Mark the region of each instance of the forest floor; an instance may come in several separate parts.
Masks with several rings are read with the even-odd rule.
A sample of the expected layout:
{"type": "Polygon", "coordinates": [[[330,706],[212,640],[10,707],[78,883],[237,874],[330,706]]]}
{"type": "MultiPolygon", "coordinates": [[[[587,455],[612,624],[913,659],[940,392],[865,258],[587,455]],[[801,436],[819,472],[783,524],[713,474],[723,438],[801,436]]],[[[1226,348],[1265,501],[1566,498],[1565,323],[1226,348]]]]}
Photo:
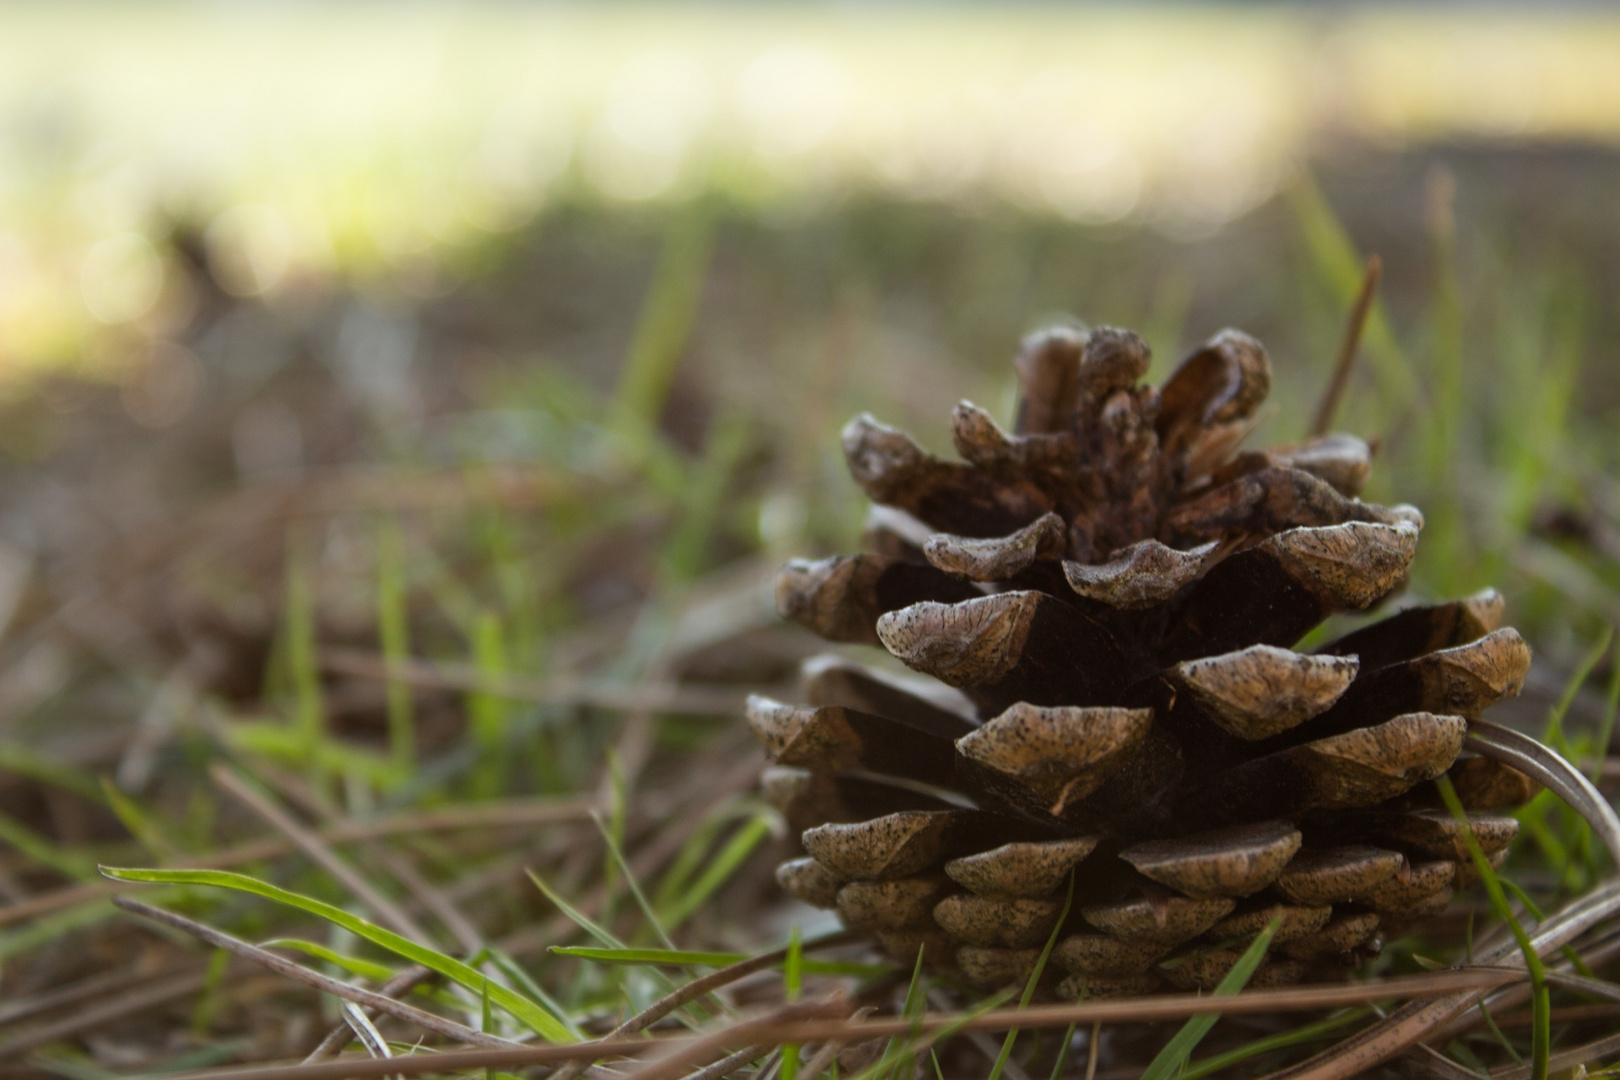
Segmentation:
{"type": "MultiPolygon", "coordinates": [[[[932,975],[910,982],[856,942],[781,951],[740,973],[727,964],[837,932],[833,917],[783,898],[770,872],[797,844],[755,789],[763,758],[740,716],[750,690],[791,695],[799,662],[824,647],[774,614],[769,579],[786,558],[853,549],[865,508],[837,449],[842,422],[866,410],[943,449],[951,406],[964,397],[1006,414],[1017,338],[1051,319],[1136,327],[1155,349],[1154,381],[1196,342],[1232,324],[1269,346],[1277,385],[1256,445],[1300,437],[1328,376],[1366,255],[1381,255],[1385,279],[1339,424],[1379,443],[1371,499],[1417,503],[1428,517],[1408,600],[1499,588],[1536,654],[1526,691],[1492,718],[1555,739],[1601,782],[1620,777],[1611,742],[1620,672],[1607,628],[1620,620],[1620,307],[1620,159],[1593,151],[1460,148],[1327,159],[1280,197],[1210,236],[1170,238],[1136,225],[1086,227],[1025,211],[851,197],[787,217],[713,200],[635,211],[569,203],[409,280],[299,282],[268,299],[232,297],[183,224],[169,242],[190,273],[191,316],[167,338],[123,343],[142,357],[120,384],[52,377],[13,391],[0,427],[0,1075],[100,1079],[301,1060],[345,1021],[310,973],[398,996],[450,1023],[433,1034],[409,1019],[350,1020],[374,1054],[597,1037],[717,967],[725,987],[664,1012],[663,1034],[844,991],[882,1016],[921,1009],[958,1015],[996,1003],[932,975]],[[206,928],[265,944],[299,967],[292,976],[223,949],[206,928]],[[106,866],[219,871],[146,886],[109,881],[106,866]],[[118,897],[170,911],[168,924],[113,906],[118,897]]],[[[1007,1045],[981,1030],[847,1047],[842,1068],[866,1074],[1137,1076],[1186,1016],[1075,1015],[1007,1045]]],[[[1502,873],[1524,922],[1603,887],[1613,869],[1579,817],[1545,793],[1520,814],[1525,834],[1502,873]]],[[[1375,1022],[1367,994],[1316,1009],[1231,1015],[1210,1029],[1180,1076],[1281,1067],[1375,1022]]],[[[1407,1075],[1510,1074],[1533,1052],[1530,992],[1516,984],[1432,1044],[1452,1061],[1402,1058],[1407,1075]]],[[[1463,926],[1484,935],[1491,899],[1477,887],[1423,931],[1387,944],[1370,977],[1416,977],[1463,960],[1463,926]]],[[[1552,992],[1553,1059],[1620,1026],[1614,982],[1552,992]]],[[[792,1077],[797,1061],[764,1027],[724,1044],[737,1075],[792,1077]]],[[[1620,976],[1612,929],[1578,941],[1594,979],[1620,976]]],[[[719,1045],[644,1073],[679,1076],[720,1057],[719,1045]]]]}

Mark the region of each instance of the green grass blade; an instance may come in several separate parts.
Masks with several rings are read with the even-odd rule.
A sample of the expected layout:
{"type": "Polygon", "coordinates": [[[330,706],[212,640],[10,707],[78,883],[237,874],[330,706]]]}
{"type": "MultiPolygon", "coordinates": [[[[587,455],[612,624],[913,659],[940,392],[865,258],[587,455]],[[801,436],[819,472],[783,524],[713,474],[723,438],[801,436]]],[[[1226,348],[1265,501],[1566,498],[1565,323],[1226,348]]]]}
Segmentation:
{"type": "Polygon", "coordinates": [[[620,844],[622,838],[623,818],[619,818],[619,834],[615,835],[614,826],[593,813],[592,817],[602,834],[609,858],[607,867],[616,868],[651,928],[666,949],[672,950],[676,948],[659,919],[656,911],[647,898],[623,853],[620,844]]]}
{"type": "MultiPolygon", "coordinates": [[[[1071,908],[1075,883],[1074,872],[1070,872],[1065,900],[1052,930],[1027,981],[1019,1000],[1019,1008],[1026,1008],[1032,999],[1046,965],[1071,908]]],[[[1019,1028],[1012,1028],[1006,1035],[988,1080],[999,1080],[1008,1060],[1019,1033],[1019,1028]]]]}
{"type": "Polygon", "coordinates": [[[101,783],[102,791],[107,804],[127,830],[149,853],[161,860],[170,861],[178,855],[178,848],[166,838],[163,831],[139,805],[119,788],[110,778],[103,777],[101,783]]]}
{"type": "Polygon", "coordinates": [[[675,930],[736,872],[742,863],[772,831],[773,819],[763,815],[756,815],[745,822],[732,836],[691,885],[673,901],[664,914],[663,923],[669,931],[675,930]]]}
{"type": "Polygon", "coordinates": [[[1442,776],[1435,783],[1448,809],[1458,824],[1470,857],[1480,877],[1494,912],[1508,925],[1523,955],[1532,986],[1532,1080],[1547,1080],[1550,1054],[1550,999],[1544,966],[1522,925],[1511,908],[1501,881],[1482,850],[1469,824],[1467,815],[1448,777],[1442,776]]]}
{"type": "Polygon", "coordinates": [[[1333,1033],[1371,1014],[1366,1008],[1358,1008],[1334,1017],[1299,1026],[1249,1043],[1191,1064],[1178,1075],[1178,1080],[1196,1080],[1262,1054],[1306,1043],[1333,1033]]]}
{"type": "Polygon", "coordinates": [[[710,210],[698,202],[690,210],[677,218],[668,234],[607,414],[608,427],[621,441],[621,448],[637,459],[647,451],[694,321],[712,251],[713,222],[710,210]]]}
{"type": "MultiPolygon", "coordinates": [[[[1611,676],[1606,690],[1604,714],[1594,746],[1594,757],[1590,778],[1595,786],[1601,777],[1604,761],[1608,754],[1615,730],[1617,718],[1620,714],[1620,643],[1616,643],[1614,656],[1611,663],[1611,676]]],[[[1612,637],[1615,629],[1611,626],[1609,632],[1612,637]]]]}
{"type": "Polygon", "coordinates": [[[530,879],[542,893],[560,912],[577,926],[588,933],[605,947],[612,950],[627,951],[627,946],[610,931],[572,906],[545,882],[533,869],[525,871],[530,879]]]}
{"type": "MultiPolygon", "coordinates": [[[[1184,1067],[1192,1052],[1218,1021],[1219,1013],[1191,1017],[1154,1058],[1142,1075],[1141,1080],[1169,1080],[1184,1067]]],[[[1273,919],[1249,946],[1212,993],[1217,996],[1235,995],[1242,990],[1262,961],[1280,924],[1280,919],[1273,919]]]]}
{"type": "Polygon", "coordinates": [[[104,799],[103,789],[93,775],[68,763],[54,760],[18,742],[0,739],[0,769],[20,776],[64,789],[95,803],[101,803],[104,799]]]}
{"type": "Polygon", "coordinates": [[[300,544],[289,543],[289,555],[286,569],[285,624],[286,658],[294,692],[294,729],[308,761],[313,763],[318,745],[324,740],[324,710],[316,658],[315,599],[300,544]]]}
{"type": "MultiPolygon", "coordinates": [[[[461,961],[403,937],[323,901],[274,886],[247,875],[217,870],[167,870],[101,867],[101,872],[110,879],[119,881],[213,886],[243,892],[319,917],[379,947],[436,972],[471,991],[480,992],[486,981],[485,976],[461,961]]],[[[574,1041],[566,1025],[535,1003],[503,986],[491,986],[492,1000],[549,1042],[565,1043],[574,1041]]]]}
{"type": "MultiPolygon", "coordinates": [[[[783,967],[785,1002],[791,1004],[797,1002],[801,996],[803,981],[803,952],[799,927],[795,924],[791,929],[783,967]]],[[[799,1044],[786,1044],[781,1048],[782,1060],[780,1073],[782,1080],[796,1080],[800,1064],[799,1044]]]]}
{"type": "Polygon", "coordinates": [[[1563,729],[1564,718],[1575,697],[1597,664],[1608,650],[1613,636],[1613,627],[1606,627],[1599,641],[1583,658],[1567,682],[1562,694],[1549,714],[1546,726],[1541,737],[1541,741],[1567,757],[1571,751],[1563,729]]]}
{"type": "MultiPolygon", "coordinates": [[[[469,779],[472,794],[476,799],[491,799],[498,797],[506,788],[508,759],[506,744],[508,702],[499,695],[476,689],[468,695],[467,705],[469,733],[479,756],[469,779]]],[[[497,685],[505,678],[508,669],[504,629],[500,618],[495,612],[487,610],[479,614],[474,631],[473,656],[475,670],[486,685],[497,685]]]]}
{"type": "MultiPolygon", "coordinates": [[[[380,524],[377,541],[377,592],[379,640],[385,663],[391,671],[403,667],[410,657],[408,605],[409,590],[402,533],[397,519],[385,518],[380,524]]],[[[410,685],[391,674],[386,682],[386,708],[389,742],[389,759],[401,783],[409,778],[416,762],[414,699],[410,685]]]]}
{"type": "Polygon", "coordinates": [[[548,951],[557,955],[576,957],[608,964],[725,967],[748,959],[748,954],[668,949],[606,948],[575,946],[553,946],[548,951]]]}
{"type": "Polygon", "coordinates": [[[277,938],[261,943],[262,948],[297,951],[332,964],[352,975],[379,983],[386,982],[396,974],[395,970],[383,964],[346,955],[319,943],[297,938],[277,938]]]}
{"type": "Polygon", "coordinates": [[[14,847],[26,857],[72,880],[88,881],[95,879],[95,870],[92,862],[68,850],[8,815],[0,813],[0,842],[14,847]]]}

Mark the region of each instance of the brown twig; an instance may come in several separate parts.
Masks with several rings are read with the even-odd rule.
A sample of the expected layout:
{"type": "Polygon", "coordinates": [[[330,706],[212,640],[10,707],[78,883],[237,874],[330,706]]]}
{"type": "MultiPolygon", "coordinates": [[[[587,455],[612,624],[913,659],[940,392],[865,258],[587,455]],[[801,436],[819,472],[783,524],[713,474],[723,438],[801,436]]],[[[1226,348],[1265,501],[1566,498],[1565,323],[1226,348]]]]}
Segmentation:
{"type": "Polygon", "coordinates": [[[218,762],[209,771],[215,783],[283,835],[298,849],[329,873],[391,929],[421,944],[432,945],[432,939],[406,912],[378,890],[363,876],[332,850],[315,831],[305,827],[274,802],[252,787],[235,772],[218,762]]]}
{"type": "Polygon", "coordinates": [[[1381,258],[1374,253],[1366,262],[1362,283],[1348,318],[1340,349],[1330,381],[1313,416],[1309,433],[1314,437],[1326,434],[1330,428],[1336,411],[1351,374],[1382,271],[1381,258]]]}
{"type": "Polygon", "coordinates": [[[764,1047],[756,1046],[748,1046],[729,1055],[710,1065],[686,1075],[682,1080],[718,1080],[737,1068],[766,1052],[764,1047]]]}
{"type": "MultiPolygon", "coordinates": [[[[676,1010],[720,988],[759,971],[765,970],[786,958],[788,949],[782,948],[741,961],[689,982],[654,1002],[645,1009],[623,1022],[606,1035],[603,1039],[611,1040],[641,1032],[676,1010]]],[[[857,935],[848,931],[841,931],[801,944],[801,951],[807,953],[837,946],[856,939],[857,935]]],[[[570,1080],[591,1062],[581,1061],[560,1068],[551,1080],[570,1080]]]]}
{"type": "Polygon", "coordinates": [[[356,1080],[393,1074],[410,1075],[562,1064],[570,1060],[627,1057],[709,1041],[718,1047],[745,1038],[752,1043],[806,1043],[831,1039],[858,1041],[932,1031],[947,1027],[957,1030],[1005,1031],[1010,1028],[1050,1028],[1090,1022],[1115,1023],[1167,1020],[1207,1014],[1245,1015],[1326,1009],[1394,998],[1431,999],[1498,987],[1526,978],[1525,973],[1498,969],[1479,972],[1460,971],[1401,977],[1368,984],[1297,987],[1245,992],[1233,996],[1163,995],[1131,1000],[1104,1001],[998,1010],[967,1018],[958,1013],[852,1022],[842,1019],[776,1021],[775,1025],[734,1025],[712,1035],[664,1038],[599,1040],[572,1045],[410,1054],[380,1062],[357,1058],[309,1065],[274,1065],[170,1075],[166,1080],[356,1080]]]}
{"type": "MultiPolygon", "coordinates": [[[[1410,1046],[1444,1029],[1451,1021],[1486,997],[1486,989],[1476,988],[1407,1003],[1379,1021],[1306,1060],[1267,1075],[1265,1080],[1348,1080],[1396,1056],[1410,1046]]],[[[1620,910],[1620,881],[1611,881],[1553,913],[1536,928],[1530,946],[1539,954],[1559,949],[1620,910]]],[[[1516,954],[1517,945],[1509,941],[1479,957],[1481,963],[1504,965],[1495,971],[1523,971],[1524,959],[1516,954]]]]}
{"type": "MultiPolygon", "coordinates": [[[[408,993],[433,974],[428,968],[418,965],[414,965],[401,971],[378,988],[377,993],[390,998],[395,998],[408,993]]],[[[330,1030],[304,1060],[304,1065],[316,1062],[339,1052],[348,1043],[352,1032],[346,1023],[340,1023],[330,1030]]]]}
{"type": "Polygon", "coordinates": [[[99,1003],[76,1010],[66,1017],[28,1029],[0,1044],[0,1060],[15,1057],[35,1048],[53,1043],[87,1030],[93,1030],[133,1014],[161,1006],[196,993],[206,985],[206,972],[199,970],[162,979],[99,1003]]]}
{"type": "Polygon", "coordinates": [[[113,903],[122,909],[156,922],[176,928],[209,944],[256,963],[286,977],[348,1001],[392,1015],[428,1030],[463,1043],[494,1048],[516,1047],[521,1044],[477,1031],[459,1023],[393,999],[334,979],[206,925],[168,911],[144,904],[125,896],[114,897],[113,903]]]}
{"type": "Polygon", "coordinates": [[[841,1023],[847,1009],[842,992],[821,1001],[785,1005],[769,1014],[668,1046],[664,1053],[627,1075],[627,1080],[675,1080],[686,1070],[709,1058],[715,1052],[729,1045],[757,1043],[768,1045],[784,1040],[770,1038],[785,1026],[799,1020],[814,1020],[821,1017],[838,1016],[841,1023]]]}
{"type": "Polygon", "coordinates": [[[164,971],[121,971],[95,976],[0,1005],[0,1025],[10,1024],[35,1015],[82,1002],[86,999],[135,987],[149,985],[170,978],[192,974],[203,969],[201,965],[187,965],[183,968],[164,971]]]}

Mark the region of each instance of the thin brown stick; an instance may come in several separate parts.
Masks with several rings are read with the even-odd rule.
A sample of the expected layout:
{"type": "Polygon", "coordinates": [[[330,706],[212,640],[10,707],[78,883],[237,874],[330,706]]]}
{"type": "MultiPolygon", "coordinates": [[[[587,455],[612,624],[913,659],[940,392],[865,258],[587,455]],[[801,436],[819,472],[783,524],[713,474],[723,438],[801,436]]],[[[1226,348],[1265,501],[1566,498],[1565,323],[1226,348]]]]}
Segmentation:
{"type": "MultiPolygon", "coordinates": [[[[1614,1034],[1590,1043],[1553,1054],[1549,1057],[1548,1074],[1562,1073],[1577,1066],[1591,1063],[1620,1053],[1620,1034],[1614,1034]]],[[[1529,1080],[1532,1074],[1532,1065],[1528,1064],[1506,1067],[1491,1071],[1491,1080],[1529,1080]]]]}
{"type": "Polygon", "coordinates": [[[28,1029],[0,1044],[0,1060],[16,1057],[30,1050],[59,1041],[87,1030],[92,1030],[137,1013],[161,1006],[196,993],[206,985],[206,971],[197,971],[171,977],[130,991],[107,1000],[78,1010],[63,1018],[28,1029]]]}
{"type": "Polygon", "coordinates": [[[1096,1080],[1100,1051],[1101,1021],[1094,1021],[1091,1028],[1090,1037],[1088,1041],[1088,1059],[1085,1080],[1096,1080]]]}
{"type": "Polygon", "coordinates": [[[412,917],[381,892],[323,841],[316,832],[304,826],[283,809],[251,786],[235,772],[217,762],[210,770],[211,777],[217,785],[286,837],[298,849],[333,876],[389,928],[423,945],[433,945],[432,939],[412,917]]]}
{"type": "MultiPolygon", "coordinates": [[[[1587,1004],[1583,1005],[1555,1007],[1550,1010],[1550,1019],[1552,1024],[1574,1023],[1595,1020],[1620,1020],[1620,1004],[1587,1004]]],[[[1530,1011],[1521,1010],[1492,1016],[1499,1027],[1530,1027],[1534,1021],[1534,1014],[1530,1011]]]]}
{"type": "Polygon", "coordinates": [[[634,687],[582,681],[568,676],[540,679],[509,676],[492,677],[467,665],[412,660],[391,663],[378,654],[346,649],[323,649],[317,656],[318,665],[327,672],[359,678],[396,681],[427,688],[454,690],[475,690],[498,697],[558,705],[575,705],[620,710],[712,714],[731,713],[741,708],[746,695],[738,691],[657,682],[634,687]]]}
{"type": "Polygon", "coordinates": [[[766,1052],[765,1048],[758,1046],[748,1046],[712,1064],[687,1075],[683,1080],[719,1080],[730,1072],[766,1052]]]}
{"type": "Polygon", "coordinates": [[[1365,327],[1381,276],[1382,266],[1380,257],[1374,253],[1367,260],[1360,289],[1350,312],[1332,376],[1312,419],[1310,433],[1313,437],[1326,434],[1330,428],[1356,359],[1365,327]]]}
{"type": "MultiPolygon", "coordinates": [[[[394,999],[408,993],[434,974],[428,968],[418,965],[414,965],[401,971],[378,988],[377,992],[387,997],[394,999]]],[[[322,1041],[304,1060],[304,1064],[316,1062],[339,1052],[350,1040],[352,1033],[347,1023],[339,1023],[323,1037],[322,1041]]]]}
{"type": "MultiPolygon", "coordinates": [[[[784,960],[788,951],[786,947],[741,961],[689,982],[654,1002],[645,1009],[623,1022],[606,1035],[603,1039],[612,1040],[640,1032],[676,1010],[714,991],[784,960]]],[[[839,931],[802,944],[801,951],[806,953],[833,947],[856,940],[857,935],[848,931],[839,931]]],[[[579,1061],[562,1067],[551,1080],[572,1080],[590,1061],[579,1061]]]]}
{"type": "Polygon", "coordinates": [[[113,899],[115,905],[126,911],[180,930],[216,947],[249,960],[281,975],[348,1001],[392,1015],[425,1029],[463,1043],[494,1048],[507,1048],[521,1045],[505,1039],[479,1032],[459,1023],[382,995],[334,979],[218,930],[180,915],[144,904],[124,895],[113,899]]]}
{"type": "MultiPolygon", "coordinates": [[[[347,820],[316,831],[316,835],[328,845],[396,835],[473,828],[552,824],[585,819],[600,806],[598,799],[587,797],[564,799],[523,799],[399,813],[368,820],[347,820]]],[[[113,883],[97,882],[61,888],[0,908],[0,927],[115,894],[125,886],[113,883]]],[[[178,868],[230,868],[285,855],[295,848],[284,838],[265,838],[180,859],[171,864],[178,868]]]]}
{"type": "Polygon", "coordinates": [[[136,987],[150,985],[169,978],[196,973],[204,969],[197,963],[162,971],[121,971],[95,976],[0,1005],[0,1025],[10,1024],[38,1014],[81,1003],[86,999],[136,987]]]}
{"type": "Polygon", "coordinates": [[[422,876],[409,859],[397,852],[377,846],[371,853],[383,867],[403,885],[417,899],[419,903],[435,916],[467,955],[476,954],[484,945],[483,936],[466,916],[439,888],[422,876]]]}
{"type": "MultiPolygon", "coordinates": [[[[800,1080],[815,1080],[844,1048],[849,1045],[847,1041],[838,1039],[826,1040],[800,1071],[800,1080]]],[[[873,1006],[864,1006],[852,1013],[849,1019],[851,1023],[859,1023],[876,1010],[873,1006]]]]}
{"type": "Polygon", "coordinates": [[[774,1042],[799,1040],[773,1040],[768,1037],[797,1020],[813,1020],[820,1017],[837,1016],[841,1024],[847,1008],[842,992],[823,1000],[816,1002],[788,1004],[764,1016],[741,1022],[668,1048],[664,1053],[627,1075],[627,1080],[675,1080],[691,1067],[707,1059],[724,1047],[757,1042],[770,1045],[774,1042]]]}
{"type": "Polygon", "coordinates": [[[930,1013],[917,1018],[893,1018],[855,1023],[843,1019],[778,1022],[775,1027],[735,1025],[712,1036],[600,1040],[565,1046],[540,1046],[503,1050],[479,1050],[404,1055],[385,1061],[355,1058],[309,1065],[277,1065],[171,1074],[165,1080],[340,1080],[483,1069],[504,1069],[557,1064],[578,1059],[601,1060],[696,1044],[704,1038],[718,1038],[718,1045],[745,1037],[751,1042],[804,1043],[839,1038],[854,1042],[941,1029],[1003,1031],[1012,1028],[1049,1028],[1089,1022],[1114,1023],[1159,1021],[1206,1014],[1245,1015],[1335,1008],[1395,998],[1428,999],[1499,987],[1527,977],[1524,973],[1495,969],[1482,972],[1459,971],[1399,977],[1369,984],[1298,987],[1243,992],[1232,996],[1162,995],[1132,1000],[1104,1001],[998,1010],[965,1019],[961,1014],[930,1013]]]}

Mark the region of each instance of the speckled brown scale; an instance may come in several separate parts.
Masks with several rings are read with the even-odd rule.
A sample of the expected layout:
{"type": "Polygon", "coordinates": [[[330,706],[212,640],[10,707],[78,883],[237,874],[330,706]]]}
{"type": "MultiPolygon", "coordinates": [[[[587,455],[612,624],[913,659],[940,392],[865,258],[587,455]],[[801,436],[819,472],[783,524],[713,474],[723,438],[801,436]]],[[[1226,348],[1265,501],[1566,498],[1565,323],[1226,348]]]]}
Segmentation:
{"type": "Polygon", "coordinates": [[[929,563],[939,570],[975,581],[987,582],[1006,581],[1029,567],[1037,559],[1056,560],[1066,551],[1068,530],[1058,514],[1046,514],[1023,528],[1005,537],[973,538],[941,534],[931,536],[922,549],[929,563]]]}
{"type": "Polygon", "coordinates": [[[855,881],[891,880],[906,877],[937,864],[941,859],[945,833],[956,815],[951,811],[904,811],[865,821],[849,824],[829,824],[806,830],[802,836],[804,846],[816,860],[840,877],[855,881]]]}
{"type": "MultiPolygon", "coordinates": [[[[1441,808],[1397,813],[1370,815],[1369,827],[1381,835],[1436,857],[1456,861],[1468,861],[1469,855],[1463,828],[1448,811],[1441,808]]],[[[1487,856],[1505,850],[1519,833],[1519,823],[1513,818],[1500,814],[1468,813],[1468,825],[1481,849],[1487,856]]]]}
{"type": "Polygon", "coordinates": [[[1455,762],[1447,773],[1463,806],[1470,811],[1492,811],[1506,809],[1525,804],[1540,791],[1540,785],[1525,774],[1496,759],[1481,757],[1471,757],[1455,762]]]}
{"type": "Polygon", "coordinates": [[[1087,905],[1080,910],[1084,920],[1097,929],[1127,941],[1160,943],[1171,946],[1199,936],[1234,909],[1235,902],[1229,898],[1217,897],[1198,899],[1177,895],[1166,890],[1144,889],[1134,896],[1107,903],[1087,905]]]}
{"type": "Polygon", "coordinates": [[[1405,859],[1397,852],[1366,845],[1347,845],[1333,848],[1301,851],[1287,866],[1273,885],[1291,903],[1305,905],[1343,903],[1370,890],[1395,876],[1405,864],[1405,859]]]}
{"type": "Polygon", "coordinates": [[[1007,794],[1057,817],[1068,804],[1079,801],[1096,790],[1112,767],[1143,744],[1152,722],[1152,710],[1109,707],[1041,707],[1020,703],[1011,707],[955,744],[968,763],[1014,786],[1007,794]]]}
{"type": "Polygon", "coordinates": [[[1141,973],[1114,977],[1073,974],[1062,980],[1055,990],[1055,996],[1061,1000],[1105,1000],[1143,996],[1154,993],[1160,989],[1163,983],[1162,977],[1154,970],[1141,973]]]}
{"type": "Polygon", "coordinates": [[[1348,688],[1358,672],[1359,662],[1352,657],[1306,655],[1268,645],[1255,645],[1236,652],[1184,662],[1172,669],[1169,676],[1202,707],[1204,713],[1228,733],[1251,742],[1265,739],[1288,730],[1331,707],[1348,688]]]}
{"type": "MultiPolygon", "coordinates": [[[[1472,858],[1465,861],[1460,860],[1455,862],[1454,887],[1458,889],[1466,888],[1478,883],[1482,876],[1472,858]]],[[[1505,847],[1486,856],[1486,863],[1494,870],[1499,870],[1505,862],[1509,853],[1509,849],[1505,847]]]]}
{"type": "Polygon", "coordinates": [[[861,739],[848,721],[848,710],[837,706],[818,708],[789,705],[758,695],[750,695],[747,701],[745,715],[751,728],[772,760],[778,764],[835,772],[858,767],[863,749],[861,739]]]}
{"type": "Polygon", "coordinates": [[[882,949],[891,959],[908,966],[915,965],[921,951],[924,963],[938,967],[948,967],[952,962],[959,945],[937,927],[887,931],[878,929],[872,933],[882,949]]]}
{"type": "Polygon", "coordinates": [[[1119,856],[1148,877],[1192,897],[1249,896],[1274,881],[1300,847],[1301,834],[1291,823],[1276,821],[1208,832],[1170,840],[1149,841],[1125,849],[1119,856]]]}
{"type": "Polygon", "coordinates": [[[964,978],[973,985],[989,989],[1026,982],[1036,963],[1041,950],[1037,948],[1012,949],[995,947],[966,945],[957,950],[955,961],[964,978]]]}
{"type": "Polygon", "coordinates": [[[1061,939],[1054,948],[1053,959],[1072,974],[1095,978],[1120,979],[1143,974],[1168,952],[1171,946],[1147,941],[1127,941],[1107,934],[1075,933],[1061,939]]]}
{"type": "Polygon", "coordinates": [[[1010,898],[1000,899],[961,893],[942,899],[932,910],[935,922],[955,939],[971,945],[1025,948],[1041,945],[1049,935],[1061,911],[1061,901],[1053,899],[1010,898]]]}
{"type": "Polygon", "coordinates": [[[858,881],[844,885],[836,892],[835,905],[840,918],[849,926],[876,931],[927,930],[932,928],[932,911],[939,898],[949,889],[950,883],[941,876],[932,875],[880,882],[858,881]]]}
{"type": "Polygon", "coordinates": [[[1205,935],[1212,941],[1226,941],[1231,939],[1252,937],[1266,928],[1275,919],[1279,923],[1272,940],[1273,945],[1280,945],[1318,932],[1327,924],[1332,915],[1331,905],[1298,905],[1272,903],[1256,905],[1246,905],[1239,911],[1217,922],[1205,935]]]}
{"type": "Polygon", "coordinates": [[[776,880],[785,892],[815,907],[826,908],[835,908],[837,894],[844,882],[814,859],[806,857],[788,861],[779,865],[775,873],[776,880]]]}
{"type": "Polygon", "coordinates": [[[1152,538],[1127,547],[1106,562],[1093,564],[1064,561],[1063,570],[1070,588],[1080,596],[1120,610],[1143,610],[1163,603],[1200,576],[1216,560],[1219,544],[1213,541],[1186,551],[1179,551],[1152,538]]]}
{"type": "Polygon", "coordinates": [[[1045,897],[1057,889],[1068,873],[1092,853],[1099,840],[1093,836],[1047,841],[1012,842],[993,849],[949,861],[944,868],[948,876],[973,893],[993,897],[1045,897]]]}
{"type": "Polygon", "coordinates": [[[1407,862],[1397,874],[1373,886],[1355,897],[1355,901],[1365,905],[1382,914],[1403,914],[1435,897],[1449,898],[1455,879],[1455,865],[1450,862],[1435,860],[1415,863],[1407,862]]]}
{"type": "Polygon", "coordinates": [[[1329,615],[1367,611],[1406,585],[1424,522],[1415,507],[1361,501],[1373,455],[1364,440],[1330,433],[1297,445],[1243,450],[1271,384],[1270,359],[1254,338],[1225,329],[1195,348],[1158,388],[1141,382],[1151,355],[1138,334],[1105,327],[1039,331],[1018,347],[1018,411],[1009,426],[966,400],[949,417],[953,460],[864,414],[843,429],[843,452],[854,480],[872,500],[863,555],[789,564],[778,577],[777,603],[784,616],[833,641],[883,649],[915,674],[867,671],[846,656],[807,664],[804,706],[754,698],[748,719],[774,763],[764,785],[811,855],[780,868],[783,889],[869,931],[903,964],[923,946],[931,962],[989,988],[1022,981],[1055,923],[1066,880],[1076,889],[1055,964],[1070,971],[1059,996],[1151,993],[1165,973],[1185,986],[1212,986],[1236,958],[1232,946],[1280,916],[1276,948],[1249,985],[1277,985],[1375,953],[1383,936],[1441,909],[1474,875],[1433,781],[1449,772],[1493,861],[1502,859],[1515,829],[1502,812],[1535,794],[1525,776],[1484,757],[1459,758],[1470,721],[1523,684],[1529,654],[1494,592],[1385,614],[1309,653],[1296,646],[1329,615]]]}
{"type": "Polygon", "coordinates": [[[1380,924],[1380,917],[1376,912],[1351,910],[1341,914],[1336,910],[1332,919],[1314,933],[1298,937],[1281,945],[1281,951],[1290,958],[1308,961],[1321,959],[1346,953],[1364,943],[1376,933],[1380,924]]]}

